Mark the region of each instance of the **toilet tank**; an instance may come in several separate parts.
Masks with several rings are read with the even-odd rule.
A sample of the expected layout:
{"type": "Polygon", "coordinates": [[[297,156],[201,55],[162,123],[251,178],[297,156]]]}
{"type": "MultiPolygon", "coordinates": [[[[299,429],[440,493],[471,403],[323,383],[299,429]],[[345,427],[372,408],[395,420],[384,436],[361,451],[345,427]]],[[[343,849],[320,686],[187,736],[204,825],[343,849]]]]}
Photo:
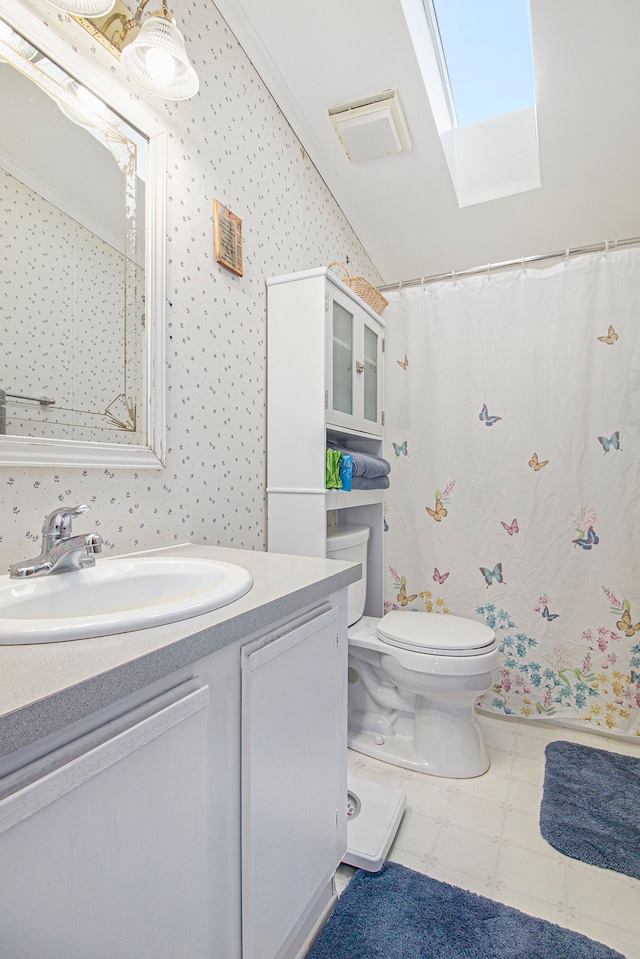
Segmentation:
{"type": "Polygon", "coordinates": [[[327,558],[350,562],[357,562],[362,564],[362,579],[348,587],[348,621],[349,627],[363,616],[365,607],[367,583],[367,549],[370,532],[369,526],[354,525],[327,531],[327,558]]]}

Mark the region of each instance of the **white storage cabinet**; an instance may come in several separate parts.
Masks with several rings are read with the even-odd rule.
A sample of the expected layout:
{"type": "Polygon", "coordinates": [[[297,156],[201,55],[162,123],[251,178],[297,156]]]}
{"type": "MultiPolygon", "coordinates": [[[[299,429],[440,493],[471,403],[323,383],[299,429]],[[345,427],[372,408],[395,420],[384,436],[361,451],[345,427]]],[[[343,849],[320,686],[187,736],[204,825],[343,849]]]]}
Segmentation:
{"type": "Polygon", "coordinates": [[[369,525],[367,602],[364,610],[369,616],[383,615],[383,491],[331,490],[325,489],[325,454],[327,439],[337,440],[341,445],[381,456],[384,419],[383,390],[384,320],[325,267],[268,279],[268,416],[267,499],[268,547],[269,551],[326,557],[327,525],[369,525]]]}
{"type": "Polygon", "coordinates": [[[326,325],[326,377],[325,404],[327,425],[353,433],[381,438],[383,425],[382,394],[382,370],[383,330],[380,318],[346,288],[346,292],[332,281],[328,270],[326,282],[325,311],[328,315],[326,325]]]}

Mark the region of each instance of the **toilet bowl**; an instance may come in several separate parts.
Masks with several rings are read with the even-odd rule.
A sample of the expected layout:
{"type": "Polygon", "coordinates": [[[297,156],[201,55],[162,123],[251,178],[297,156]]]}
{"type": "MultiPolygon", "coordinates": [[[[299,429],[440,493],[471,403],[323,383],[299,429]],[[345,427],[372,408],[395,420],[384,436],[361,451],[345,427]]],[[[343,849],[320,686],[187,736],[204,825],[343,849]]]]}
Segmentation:
{"type": "Polygon", "coordinates": [[[466,778],[479,776],[488,770],[489,762],[474,708],[477,698],[491,688],[493,671],[498,666],[498,650],[493,630],[483,624],[456,616],[431,613],[393,610],[379,620],[365,616],[349,630],[349,719],[348,742],[351,748],[391,763],[441,777],[466,778]]]}
{"type": "MultiPolygon", "coordinates": [[[[475,701],[491,688],[499,657],[494,631],[484,624],[458,616],[405,610],[392,610],[380,619],[360,615],[364,609],[364,596],[360,595],[360,604],[354,604],[349,598],[349,708],[348,745],[356,750],[387,762],[433,775],[454,778],[469,778],[481,775],[489,769],[489,760],[475,713],[475,701]]],[[[340,531],[328,538],[327,556],[361,562],[366,570],[366,538],[360,545],[361,555],[353,556],[354,545],[351,539],[349,558],[342,553],[340,531]]]]}

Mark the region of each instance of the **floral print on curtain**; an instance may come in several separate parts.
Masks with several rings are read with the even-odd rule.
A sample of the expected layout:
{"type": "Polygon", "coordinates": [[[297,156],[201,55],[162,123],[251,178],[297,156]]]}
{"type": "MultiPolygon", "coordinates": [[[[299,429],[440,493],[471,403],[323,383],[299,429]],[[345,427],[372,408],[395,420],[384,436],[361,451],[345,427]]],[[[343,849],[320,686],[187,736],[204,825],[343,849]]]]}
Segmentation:
{"type": "Polygon", "coordinates": [[[502,657],[493,688],[480,702],[485,709],[516,716],[576,721],[619,735],[640,736],[640,253],[636,249],[578,256],[547,268],[514,270],[407,289],[389,296],[386,365],[386,454],[393,466],[385,507],[385,608],[424,609],[482,620],[496,631],[502,657]]]}

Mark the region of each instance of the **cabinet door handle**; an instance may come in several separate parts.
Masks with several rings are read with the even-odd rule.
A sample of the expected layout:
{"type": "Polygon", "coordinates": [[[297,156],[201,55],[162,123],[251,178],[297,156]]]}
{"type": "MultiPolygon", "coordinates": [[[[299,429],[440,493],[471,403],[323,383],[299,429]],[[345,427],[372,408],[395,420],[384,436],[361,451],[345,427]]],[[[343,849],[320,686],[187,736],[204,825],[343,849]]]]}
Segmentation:
{"type": "Polygon", "coordinates": [[[356,361],[356,373],[360,374],[365,372],[365,366],[362,362],[356,361]]]}

